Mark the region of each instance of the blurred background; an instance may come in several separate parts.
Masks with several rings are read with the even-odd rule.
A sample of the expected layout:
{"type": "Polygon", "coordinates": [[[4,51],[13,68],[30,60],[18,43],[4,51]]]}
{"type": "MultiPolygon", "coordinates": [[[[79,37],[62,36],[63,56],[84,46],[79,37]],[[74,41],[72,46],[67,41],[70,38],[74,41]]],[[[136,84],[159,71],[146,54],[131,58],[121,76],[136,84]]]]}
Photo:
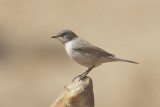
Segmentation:
{"type": "Polygon", "coordinates": [[[51,36],[56,35],[61,29],[69,29],[74,31],[77,35],[93,44],[98,46],[114,54],[118,57],[135,61],[140,63],[139,65],[127,63],[117,62],[104,64],[92,70],[89,76],[92,77],[94,83],[95,105],[97,107],[160,107],[160,56],[160,0],[97,0],[98,1],[90,0],[85,1],[65,0],[0,0],[0,107],[49,107],[63,90],[64,86],[70,84],[73,78],[87,69],[71,60],[66,53],[61,43],[55,39],[51,39],[51,36]]]}

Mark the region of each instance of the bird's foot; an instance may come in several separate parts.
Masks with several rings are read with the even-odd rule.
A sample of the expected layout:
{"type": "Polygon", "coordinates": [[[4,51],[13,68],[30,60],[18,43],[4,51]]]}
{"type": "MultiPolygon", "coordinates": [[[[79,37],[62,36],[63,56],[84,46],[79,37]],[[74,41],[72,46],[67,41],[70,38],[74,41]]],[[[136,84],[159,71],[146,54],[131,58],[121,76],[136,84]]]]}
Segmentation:
{"type": "Polygon", "coordinates": [[[73,83],[75,79],[79,77],[79,81],[85,79],[87,74],[95,67],[93,65],[92,67],[88,69],[88,70],[77,76],[72,80],[73,83]]]}
{"type": "Polygon", "coordinates": [[[79,78],[78,82],[79,81],[82,80],[86,78],[86,75],[85,74],[81,74],[77,76],[72,80],[73,83],[75,79],[79,78]]]}
{"type": "Polygon", "coordinates": [[[79,81],[84,80],[87,76],[84,74],[83,74],[79,76],[79,81]]]}

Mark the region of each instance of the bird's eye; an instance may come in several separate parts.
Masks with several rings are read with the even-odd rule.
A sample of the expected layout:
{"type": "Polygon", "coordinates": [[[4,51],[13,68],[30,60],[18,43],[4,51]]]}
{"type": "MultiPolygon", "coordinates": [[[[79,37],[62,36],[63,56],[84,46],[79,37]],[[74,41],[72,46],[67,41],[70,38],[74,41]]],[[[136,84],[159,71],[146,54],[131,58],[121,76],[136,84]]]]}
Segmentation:
{"type": "Polygon", "coordinates": [[[65,34],[66,33],[62,33],[61,36],[63,37],[65,34]]]}

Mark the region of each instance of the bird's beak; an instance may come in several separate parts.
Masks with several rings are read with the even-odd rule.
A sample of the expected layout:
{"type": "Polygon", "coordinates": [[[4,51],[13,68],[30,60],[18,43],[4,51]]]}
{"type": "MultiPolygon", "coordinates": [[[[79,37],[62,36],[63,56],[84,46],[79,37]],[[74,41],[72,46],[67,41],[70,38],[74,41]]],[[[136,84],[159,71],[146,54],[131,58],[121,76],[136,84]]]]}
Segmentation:
{"type": "Polygon", "coordinates": [[[56,36],[52,36],[51,38],[58,38],[57,34],[56,36]]]}

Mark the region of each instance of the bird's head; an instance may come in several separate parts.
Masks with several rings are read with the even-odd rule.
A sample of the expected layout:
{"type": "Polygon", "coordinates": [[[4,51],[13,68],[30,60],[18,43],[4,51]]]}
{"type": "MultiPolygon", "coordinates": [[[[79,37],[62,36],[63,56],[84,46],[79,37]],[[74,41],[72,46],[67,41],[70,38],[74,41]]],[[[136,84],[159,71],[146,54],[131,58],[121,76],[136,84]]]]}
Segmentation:
{"type": "Polygon", "coordinates": [[[67,42],[68,42],[78,37],[75,33],[70,30],[63,30],[59,32],[56,36],[52,36],[51,38],[56,38],[61,42],[64,44],[67,42]]]}

